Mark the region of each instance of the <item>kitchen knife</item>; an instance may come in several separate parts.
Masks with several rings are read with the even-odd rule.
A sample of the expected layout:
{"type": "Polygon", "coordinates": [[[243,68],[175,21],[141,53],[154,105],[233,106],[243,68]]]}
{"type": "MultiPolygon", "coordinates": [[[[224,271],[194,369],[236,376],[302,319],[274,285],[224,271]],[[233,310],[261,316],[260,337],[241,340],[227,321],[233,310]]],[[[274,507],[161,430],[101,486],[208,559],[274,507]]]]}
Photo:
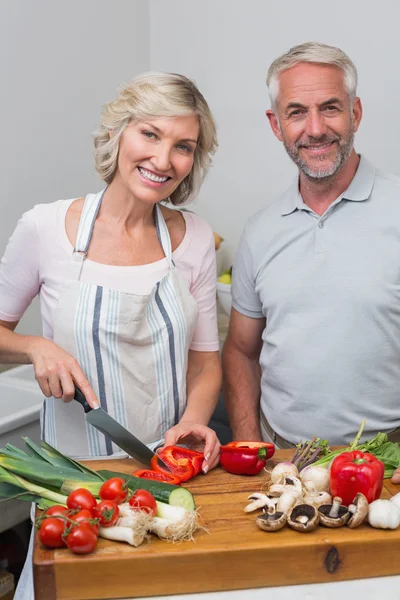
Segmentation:
{"type": "MultiPolygon", "coordinates": [[[[85,413],[86,421],[92,425],[111,440],[130,456],[146,466],[149,465],[152,458],[157,455],[142,442],[120,424],[101,408],[92,409],[81,390],[75,386],[75,393],[74,400],[81,404],[85,413]]],[[[170,472],[168,466],[158,457],[159,462],[161,462],[166,470],[170,472]]]]}

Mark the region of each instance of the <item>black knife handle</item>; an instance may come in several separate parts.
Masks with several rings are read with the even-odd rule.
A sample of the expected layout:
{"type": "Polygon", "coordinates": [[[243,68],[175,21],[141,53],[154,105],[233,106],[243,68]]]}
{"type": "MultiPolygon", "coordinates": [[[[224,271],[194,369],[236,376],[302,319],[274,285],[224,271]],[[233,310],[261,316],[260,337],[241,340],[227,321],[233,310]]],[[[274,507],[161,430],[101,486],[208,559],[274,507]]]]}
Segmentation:
{"type": "Polygon", "coordinates": [[[91,411],[93,409],[92,408],[88,403],[84,395],[81,390],[77,387],[75,385],[75,391],[74,400],[81,404],[84,409],[85,414],[91,411]]]}

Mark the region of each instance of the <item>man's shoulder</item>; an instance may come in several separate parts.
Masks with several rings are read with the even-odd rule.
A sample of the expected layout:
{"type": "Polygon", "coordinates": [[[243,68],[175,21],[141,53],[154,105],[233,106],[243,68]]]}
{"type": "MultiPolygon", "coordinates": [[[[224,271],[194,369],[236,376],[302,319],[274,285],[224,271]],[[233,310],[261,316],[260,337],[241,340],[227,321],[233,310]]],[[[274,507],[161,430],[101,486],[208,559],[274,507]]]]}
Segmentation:
{"type": "Polygon", "coordinates": [[[269,204],[250,217],[245,226],[245,232],[252,236],[256,235],[259,233],[265,237],[266,231],[270,228],[276,231],[276,226],[282,220],[282,216],[289,203],[293,202],[293,185],[269,204]]]}
{"type": "Polygon", "coordinates": [[[389,189],[393,189],[394,192],[400,192],[400,177],[392,173],[384,171],[376,167],[375,174],[375,185],[383,186],[389,189]]]}

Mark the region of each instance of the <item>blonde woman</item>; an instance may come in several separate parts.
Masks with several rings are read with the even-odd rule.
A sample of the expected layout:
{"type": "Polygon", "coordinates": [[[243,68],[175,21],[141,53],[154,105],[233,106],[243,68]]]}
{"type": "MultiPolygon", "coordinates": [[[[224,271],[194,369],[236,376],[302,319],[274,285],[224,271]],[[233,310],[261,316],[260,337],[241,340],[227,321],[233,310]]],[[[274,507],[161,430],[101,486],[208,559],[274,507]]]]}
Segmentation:
{"type": "Polygon", "coordinates": [[[195,214],[172,209],[161,204],[163,200],[177,207],[195,196],[217,146],[215,123],[205,100],[193,82],[181,75],[164,73],[145,73],[121,88],[117,97],[105,106],[100,127],[94,138],[96,169],[107,185],[102,191],[85,197],[38,205],[23,215],[7,247],[0,269],[0,363],[33,363],[36,378],[45,397],[41,418],[42,438],[69,455],[80,457],[107,457],[126,456],[108,438],[86,423],[81,407],[73,399],[75,385],[80,388],[92,408],[98,405],[152,448],[181,442],[204,450],[203,472],[218,464],[219,440],[207,425],[217,402],[221,380],[215,301],[216,272],[213,234],[209,226],[195,214]],[[43,337],[19,335],[13,331],[33,298],[40,294],[43,337]]]}

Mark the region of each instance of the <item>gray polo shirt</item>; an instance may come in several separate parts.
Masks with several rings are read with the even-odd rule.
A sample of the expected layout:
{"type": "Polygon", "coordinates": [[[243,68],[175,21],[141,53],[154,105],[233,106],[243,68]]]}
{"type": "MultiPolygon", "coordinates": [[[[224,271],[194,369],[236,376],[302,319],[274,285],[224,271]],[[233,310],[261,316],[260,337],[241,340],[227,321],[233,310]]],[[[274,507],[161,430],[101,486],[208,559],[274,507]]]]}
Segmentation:
{"type": "Polygon", "coordinates": [[[362,156],[358,169],[349,187],[320,217],[304,204],[298,189],[298,178],[278,200],[252,217],[244,230],[234,263],[232,291],[233,307],[242,314],[254,318],[266,318],[260,362],[262,370],[261,392],[261,408],[273,429],[284,438],[295,443],[315,435],[329,439],[332,444],[348,443],[353,438],[363,418],[367,420],[363,440],[381,431],[389,432],[400,426],[400,178],[380,173],[362,156]]]}

